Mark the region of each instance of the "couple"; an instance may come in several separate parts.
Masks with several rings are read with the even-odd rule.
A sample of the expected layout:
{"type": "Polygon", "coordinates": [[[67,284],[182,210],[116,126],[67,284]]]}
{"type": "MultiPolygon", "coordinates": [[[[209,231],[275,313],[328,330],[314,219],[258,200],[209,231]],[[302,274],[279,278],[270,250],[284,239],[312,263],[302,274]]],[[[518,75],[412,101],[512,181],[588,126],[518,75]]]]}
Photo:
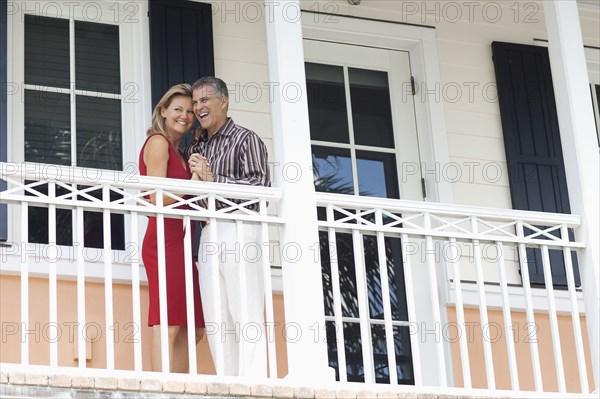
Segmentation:
{"type": "MultiPolygon", "coordinates": [[[[222,80],[214,77],[203,77],[192,84],[178,84],[169,89],[154,108],[152,125],[145,143],[140,152],[139,165],[141,175],[260,186],[270,186],[266,147],[257,134],[236,124],[227,115],[229,102],[227,86],[222,80]],[[198,120],[202,128],[195,140],[186,150],[185,157],[178,145],[194,123],[194,115],[198,120]]],[[[221,322],[207,338],[217,370],[216,344],[223,344],[224,374],[266,378],[266,347],[264,333],[258,342],[245,340],[240,335],[244,323],[264,326],[264,292],[260,263],[245,262],[246,281],[241,281],[237,259],[235,252],[237,237],[235,221],[217,222],[216,237],[210,237],[209,228],[202,230],[199,252],[198,272],[194,267],[194,298],[196,343],[202,338],[206,320],[214,324],[220,311],[221,322]],[[204,248],[216,246],[219,250],[214,262],[202,254],[204,248]],[[221,307],[217,308],[217,290],[212,283],[215,274],[219,274],[221,307]],[[242,292],[247,292],[245,299],[240,296],[242,292]]],[[[185,274],[184,233],[182,219],[164,218],[167,289],[169,363],[171,372],[187,372],[188,368],[186,303],[185,294],[185,274]]],[[[160,325],[156,217],[150,217],[142,248],[142,257],[147,271],[149,290],[149,306],[148,325],[153,327],[152,369],[160,371],[160,325]]],[[[258,241],[259,233],[258,226],[244,225],[244,242],[258,241]]],[[[163,196],[163,205],[175,202],[171,197],[163,196]]],[[[150,200],[156,204],[155,194],[150,200]]]]}

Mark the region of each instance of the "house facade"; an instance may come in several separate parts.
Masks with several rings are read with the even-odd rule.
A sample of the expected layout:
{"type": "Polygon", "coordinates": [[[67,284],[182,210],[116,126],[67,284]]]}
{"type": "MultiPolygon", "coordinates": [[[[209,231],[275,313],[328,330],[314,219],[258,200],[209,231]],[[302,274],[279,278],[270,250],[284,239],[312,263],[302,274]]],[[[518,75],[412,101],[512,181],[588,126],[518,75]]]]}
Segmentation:
{"type": "MultiPolygon", "coordinates": [[[[36,384],[51,389],[151,390],[148,381],[201,382],[268,386],[275,398],[282,386],[310,387],[307,398],[329,390],[356,397],[362,390],[378,395],[428,393],[467,396],[550,397],[592,397],[598,393],[600,274],[599,218],[600,76],[600,7],[596,1],[300,1],[2,1],[0,75],[3,83],[0,113],[0,324],[0,386],[5,394],[36,384]],[[261,262],[266,290],[264,330],[243,326],[233,334],[245,340],[267,333],[269,380],[255,382],[226,376],[214,367],[206,341],[189,348],[191,371],[186,375],[150,372],[151,330],[146,326],[147,286],[140,250],[148,216],[183,218],[185,225],[210,220],[208,227],[229,219],[261,226],[261,243],[241,243],[235,254],[241,264],[261,262]],[[180,182],[140,176],[137,162],[154,105],[169,86],[212,74],[226,81],[230,91],[230,116],[239,124],[256,131],[267,144],[273,188],[180,182]],[[154,192],[189,194],[171,206],[151,206],[143,197],[154,192]],[[231,198],[259,204],[258,211],[245,210],[231,198]],[[56,376],[72,378],[61,386],[56,376]],[[230,204],[217,210],[215,202],[230,204]],[[191,210],[176,209],[184,202],[191,210]]],[[[206,334],[230,335],[217,322],[207,325],[206,334]]],[[[218,248],[199,257],[222,256],[218,248]]],[[[191,277],[194,258],[185,265],[191,277]]]]}

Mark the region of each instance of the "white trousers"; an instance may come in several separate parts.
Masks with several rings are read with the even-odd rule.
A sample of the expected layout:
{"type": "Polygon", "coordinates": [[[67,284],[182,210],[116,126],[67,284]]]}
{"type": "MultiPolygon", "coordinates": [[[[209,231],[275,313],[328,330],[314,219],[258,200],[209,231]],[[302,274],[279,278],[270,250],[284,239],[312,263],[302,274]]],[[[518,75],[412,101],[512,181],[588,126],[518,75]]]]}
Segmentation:
{"type": "Polygon", "coordinates": [[[199,272],[200,290],[208,340],[213,360],[218,371],[222,368],[225,375],[258,378],[267,378],[267,362],[264,311],[264,290],[261,255],[260,225],[238,224],[242,230],[242,242],[238,242],[238,233],[235,221],[218,221],[215,228],[209,224],[204,227],[201,234],[199,252],[199,272]],[[223,346],[223,364],[221,365],[218,356],[218,344],[223,346]],[[220,308],[217,300],[220,296],[220,308]]]}

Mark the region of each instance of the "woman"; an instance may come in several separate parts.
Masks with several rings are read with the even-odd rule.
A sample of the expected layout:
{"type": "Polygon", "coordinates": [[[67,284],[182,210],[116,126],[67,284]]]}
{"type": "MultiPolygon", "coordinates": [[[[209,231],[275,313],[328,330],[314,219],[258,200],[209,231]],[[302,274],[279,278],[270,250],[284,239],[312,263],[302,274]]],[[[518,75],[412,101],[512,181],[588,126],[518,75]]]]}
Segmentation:
{"type": "MultiPolygon", "coordinates": [[[[179,84],[170,88],[163,96],[154,109],[152,126],[148,131],[148,136],[141,150],[139,158],[140,175],[198,180],[197,176],[192,177],[188,164],[179,148],[179,144],[194,122],[194,116],[192,108],[192,92],[189,84],[179,84]]],[[[171,372],[187,372],[189,368],[187,341],[187,330],[185,276],[185,255],[192,256],[184,253],[184,237],[185,233],[182,219],[164,218],[164,225],[167,298],[169,362],[171,372]]],[[[161,351],[158,276],[157,236],[156,217],[150,217],[142,247],[142,255],[148,279],[149,299],[148,325],[153,327],[152,367],[154,371],[161,371],[161,351]]],[[[204,323],[200,299],[197,268],[192,266],[196,336],[196,343],[202,338],[204,323]]],[[[176,202],[171,198],[163,195],[163,204],[167,205],[176,202]]],[[[151,203],[156,204],[156,194],[150,196],[151,203]]],[[[193,230],[189,236],[194,237],[193,230]]]]}

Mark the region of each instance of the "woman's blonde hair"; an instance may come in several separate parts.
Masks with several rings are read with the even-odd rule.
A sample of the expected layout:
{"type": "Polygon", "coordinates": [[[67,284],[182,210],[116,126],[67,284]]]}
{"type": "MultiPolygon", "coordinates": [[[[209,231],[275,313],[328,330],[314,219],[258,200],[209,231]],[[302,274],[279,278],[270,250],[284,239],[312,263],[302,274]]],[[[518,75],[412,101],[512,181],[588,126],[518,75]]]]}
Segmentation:
{"type": "Polygon", "coordinates": [[[183,96],[192,97],[192,92],[190,84],[184,83],[180,83],[169,88],[159,101],[154,108],[152,115],[152,127],[147,131],[147,135],[158,133],[160,133],[167,137],[169,136],[166,130],[164,119],[161,114],[162,109],[168,108],[175,96],[183,96]]]}

